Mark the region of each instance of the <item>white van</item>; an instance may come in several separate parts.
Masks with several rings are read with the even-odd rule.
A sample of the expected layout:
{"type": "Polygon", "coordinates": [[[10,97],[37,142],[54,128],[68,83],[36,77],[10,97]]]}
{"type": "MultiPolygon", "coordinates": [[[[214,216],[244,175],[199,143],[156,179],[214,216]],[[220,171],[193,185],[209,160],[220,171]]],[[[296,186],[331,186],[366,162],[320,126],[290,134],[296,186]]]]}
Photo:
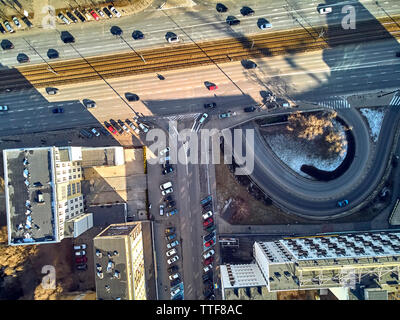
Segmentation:
{"type": "Polygon", "coordinates": [[[160,184],[160,189],[163,190],[165,190],[171,187],[172,187],[172,183],[170,181],[165,183],[161,185],[160,184]]]}

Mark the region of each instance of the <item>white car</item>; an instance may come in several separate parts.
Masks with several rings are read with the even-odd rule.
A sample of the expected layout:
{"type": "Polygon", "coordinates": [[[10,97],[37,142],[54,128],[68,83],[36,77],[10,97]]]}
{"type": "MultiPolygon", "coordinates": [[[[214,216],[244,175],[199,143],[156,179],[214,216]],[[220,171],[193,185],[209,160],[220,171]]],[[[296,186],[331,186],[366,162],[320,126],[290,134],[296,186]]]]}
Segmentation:
{"type": "Polygon", "coordinates": [[[91,131],[96,137],[100,136],[100,133],[94,128],[92,128],[91,131]]]}
{"type": "Polygon", "coordinates": [[[199,124],[201,124],[208,118],[208,114],[207,113],[203,113],[199,120],[199,124]]]}
{"type": "Polygon", "coordinates": [[[160,190],[164,190],[169,188],[172,187],[172,182],[169,181],[165,183],[160,185],[160,190]]]}
{"type": "Polygon", "coordinates": [[[173,188],[171,186],[171,188],[161,191],[161,193],[163,196],[173,192],[173,188]]]}
{"type": "Polygon", "coordinates": [[[210,271],[210,269],[211,271],[213,267],[212,264],[210,264],[206,266],[203,268],[204,273],[206,273],[210,271]]]}
{"type": "Polygon", "coordinates": [[[76,251],[75,254],[77,256],[82,256],[86,255],[86,251],[84,250],[80,250],[82,251],[76,251]]]}
{"type": "Polygon", "coordinates": [[[202,216],[204,220],[205,220],[212,216],[213,215],[212,211],[207,211],[209,212],[204,213],[202,216]]]}
{"type": "Polygon", "coordinates": [[[129,127],[137,134],[140,134],[140,130],[131,122],[128,123],[127,121],[129,127]]]}
{"type": "Polygon", "coordinates": [[[264,30],[272,28],[272,24],[270,23],[264,23],[260,25],[259,24],[259,28],[262,30],[264,30]]]}
{"type": "Polygon", "coordinates": [[[14,30],[11,26],[7,20],[6,21],[5,19],[4,24],[7,30],[11,33],[15,32],[14,31],[14,30]]]}
{"type": "Polygon", "coordinates": [[[172,249],[168,251],[167,250],[166,255],[167,257],[171,256],[175,254],[177,254],[177,253],[176,249],[172,249]]]}
{"type": "Polygon", "coordinates": [[[70,21],[61,13],[59,13],[58,16],[60,19],[61,20],[68,25],[70,25],[70,21]]]}
{"type": "Polygon", "coordinates": [[[178,242],[180,241],[176,240],[172,242],[167,244],[167,248],[170,249],[178,245],[180,243],[178,242]]]}
{"type": "Polygon", "coordinates": [[[181,290],[179,287],[175,289],[176,290],[171,291],[171,297],[173,297],[181,292],[181,290]]]}
{"type": "Polygon", "coordinates": [[[105,18],[105,16],[104,12],[100,9],[96,9],[97,13],[103,18],[105,18]]]}
{"type": "Polygon", "coordinates": [[[74,250],[77,250],[86,249],[87,245],[86,247],[86,244],[82,244],[80,245],[76,245],[74,246],[74,250]]]}
{"type": "Polygon", "coordinates": [[[148,131],[148,127],[142,123],[139,123],[138,121],[138,125],[141,130],[145,133],[149,132],[148,131]]]}
{"type": "Polygon", "coordinates": [[[322,7],[324,8],[320,8],[319,11],[320,14],[327,14],[332,12],[332,7],[322,7]]]}
{"type": "Polygon", "coordinates": [[[161,204],[160,207],[160,216],[163,216],[164,214],[164,205],[161,204]]]}
{"type": "Polygon", "coordinates": [[[2,106],[0,106],[0,111],[8,111],[8,106],[6,105],[2,106]]]}
{"type": "Polygon", "coordinates": [[[175,274],[169,276],[169,280],[171,280],[171,281],[180,277],[180,274],[179,273],[175,273],[175,274]]]}
{"type": "Polygon", "coordinates": [[[17,27],[17,28],[21,28],[21,24],[20,24],[18,19],[14,16],[13,15],[12,19],[14,23],[17,27]]]}
{"type": "Polygon", "coordinates": [[[117,17],[121,17],[121,13],[116,10],[111,4],[109,7],[108,7],[111,12],[117,17]]]}
{"type": "Polygon", "coordinates": [[[170,264],[171,264],[179,260],[179,256],[177,255],[175,255],[175,256],[167,260],[167,263],[170,264]]]}
{"type": "Polygon", "coordinates": [[[170,151],[170,147],[168,147],[164,149],[159,152],[159,155],[163,155],[170,151]]]}
{"type": "Polygon", "coordinates": [[[203,258],[206,259],[207,259],[212,256],[214,255],[215,251],[212,249],[210,250],[204,254],[203,253],[203,258]]]}
{"type": "Polygon", "coordinates": [[[177,36],[172,36],[168,38],[168,42],[171,43],[179,42],[180,41],[179,36],[175,35],[177,36]]]}

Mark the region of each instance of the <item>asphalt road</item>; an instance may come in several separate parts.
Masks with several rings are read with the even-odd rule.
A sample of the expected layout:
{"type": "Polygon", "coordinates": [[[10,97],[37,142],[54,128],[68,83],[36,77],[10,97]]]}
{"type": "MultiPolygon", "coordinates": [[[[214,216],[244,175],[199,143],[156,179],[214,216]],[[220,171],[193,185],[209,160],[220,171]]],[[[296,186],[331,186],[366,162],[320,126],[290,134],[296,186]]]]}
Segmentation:
{"type": "Polygon", "coordinates": [[[9,67],[19,65],[16,58],[19,53],[25,53],[31,58],[29,64],[42,63],[46,61],[51,64],[52,60],[47,58],[47,50],[52,49],[58,50],[61,59],[69,59],[80,58],[79,54],[87,57],[129,51],[155,47],[170,46],[165,39],[165,33],[174,32],[181,37],[181,42],[199,41],[264,32],[257,27],[257,19],[264,18],[271,22],[274,30],[308,27],[319,29],[323,26],[329,24],[339,24],[344,15],[341,11],[342,5],[351,4],[356,8],[356,21],[367,20],[376,17],[388,17],[400,13],[400,4],[394,0],[386,1],[377,6],[374,1],[340,1],[338,5],[333,5],[333,12],[328,15],[319,15],[316,9],[321,1],[312,1],[275,0],[271,1],[246,1],[246,5],[250,6],[256,13],[250,17],[243,17],[239,13],[242,3],[231,1],[225,2],[229,9],[227,13],[219,14],[215,9],[215,3],[209,3],[205,1],[198,1],[198,5],[191,8],[178,8],[166,10],[157,10],[158,3],[136,15],[97,21],[67,25],[57,25],[56,30],[44,29],[8,34],[4,37],[13,42],[15,49],[0,52],[0,59],[2,67],[9,67]],[[69,31],[76,39],[74,46],[78,51],[79,55],[70,45],[61,42],[60,35],[61,31],[69,31]],[[230,27],[226,24],[225,20],[228,15],[233,15],[241,20],[241,25],[230,27]],[[110,30],[112,26],[119,26],[123,31],[123,40],[111,34],[110,30]],[[145,35],[145,39],[134,41],[131,35],[134,30],[141,30],[145,35]]]}

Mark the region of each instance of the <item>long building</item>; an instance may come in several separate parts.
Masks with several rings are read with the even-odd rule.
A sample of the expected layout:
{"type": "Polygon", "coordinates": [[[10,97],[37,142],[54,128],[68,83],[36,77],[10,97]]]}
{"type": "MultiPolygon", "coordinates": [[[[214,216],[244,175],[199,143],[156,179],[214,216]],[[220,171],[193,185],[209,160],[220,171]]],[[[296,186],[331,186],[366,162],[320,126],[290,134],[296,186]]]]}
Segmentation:
{"type": "Polygon", "coordinates": [[[96,294],[97,299],[102,300],[138,300],[155,299],[153,292],[154,280],[153,270],[150,221],[141,221],[139,222],[131,222],[119,224],[112,224],[94,238],[94,255],[96,294]]]}
{"type": "MultiPolygon", "coordinates": [[[[98,164],[91,160],[94,148],[70,147],[52,147],[9,149],[3,150],[3,158],[8,236],[8,244],[13,245],[52,243],[59,242],[65,237],[77,237],[93,225],[92,213],[84,213],[84,197],[81,190],[81,182],[83,178],[83,166],[87,158],[94,164],[98,164]]],[[[122,147],[107,148],[111,149],[118,165],[124,161],[122,147]]],[[[104,148],[96,148],[97,152],[104,155],[104,148]]]]}
{"type": "Polygon", "coordinates": [[[298,290],[337,288],[345,287],[355,290],[365,281],[373,279],[375,284],[382,288],[386,288],[399,284],[400,252],[400,232],[386,232],[374,233],[361,233],[326,236],[304,237],[278,240],[270,242],[254,242],[253,249],[254,263],[245,265],[221,265],[221,275],[222,295],[228,289],[248,287],[266,287],[271,292],[298,290]]]}

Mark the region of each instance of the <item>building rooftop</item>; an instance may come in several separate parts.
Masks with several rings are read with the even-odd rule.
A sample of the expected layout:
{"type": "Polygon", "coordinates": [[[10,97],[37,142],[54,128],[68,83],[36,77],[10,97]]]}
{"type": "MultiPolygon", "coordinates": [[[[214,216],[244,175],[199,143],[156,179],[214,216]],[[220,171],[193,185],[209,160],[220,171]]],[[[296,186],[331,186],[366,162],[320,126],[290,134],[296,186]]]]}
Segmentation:
{"type": "Polygon", "coordinates": [[[9,243],[12,244],[28,243],[27,244],[56,241],[57,229],[55,225],[55,212],[53,203],[54,183],[53,172],[52,168],[53,164],[53,148],[36,148],[34,149],[9,149],[3,151],[6,198],[6,205],[8,224],[9,243]]]}

